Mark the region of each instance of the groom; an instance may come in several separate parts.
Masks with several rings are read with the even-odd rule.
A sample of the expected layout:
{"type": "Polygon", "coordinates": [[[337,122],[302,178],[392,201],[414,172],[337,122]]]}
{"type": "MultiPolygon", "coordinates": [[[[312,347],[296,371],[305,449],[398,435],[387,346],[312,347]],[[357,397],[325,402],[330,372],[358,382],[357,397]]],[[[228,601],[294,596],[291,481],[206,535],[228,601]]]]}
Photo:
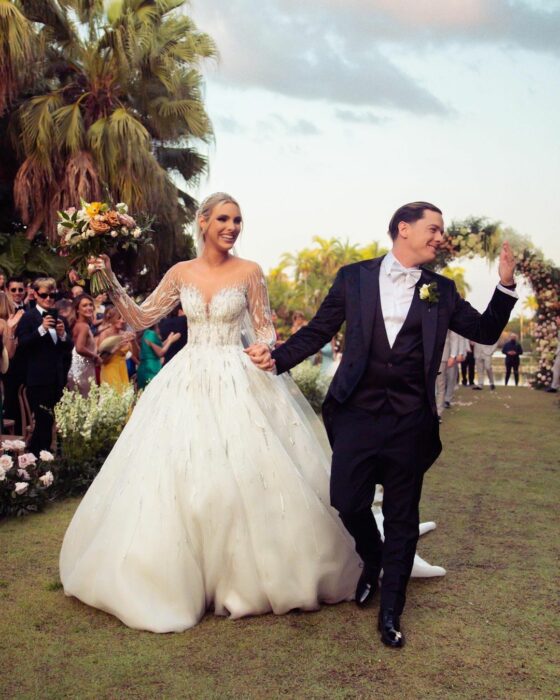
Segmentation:
{"type": "Polygon", "coordinates": [[[454,282],[421,266],[433,262],[443,238],[444,226],[441,210],[426,202],[413,202],[398,208],[388,225],[394,248],[385,256],[341,267],[328,294],[313,320],[271,353],[265,345],[253,345],[246,351],[258,367],[283,373],[317,351],[334,336],[346,320],[345,351],[324,403],[323,416],[333,451],[331,478],[331,501],[351,535],[364,565],[356,590],[356,601],[361,607],[373,597],[383,568],[379,624],[383,644],[400,648],[404,643],[400,620],[419,533],[419,504],[424,474],[441,452],[434,386],[448,329],[479,343],[496,343],[515,303],[514,261],[510,246],[505,242],[500,257],[499,270],[500,282],[485,312],[480,314],[458,295],[454,282]],[[384,543],[382,543],[371,509],[376,483],[383,484],[384,543]]]}

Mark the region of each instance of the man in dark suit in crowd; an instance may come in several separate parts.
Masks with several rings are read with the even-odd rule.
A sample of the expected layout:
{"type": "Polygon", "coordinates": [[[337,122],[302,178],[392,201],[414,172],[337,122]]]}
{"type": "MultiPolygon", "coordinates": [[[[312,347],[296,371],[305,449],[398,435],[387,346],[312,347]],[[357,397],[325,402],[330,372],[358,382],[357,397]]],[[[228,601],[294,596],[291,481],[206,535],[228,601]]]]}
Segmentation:
{"type": "Polygon", "coordinates": [[[378,625],[384,645],[402,648],[405,639],[399,626],[419,534],[419,504],[424,474],[441,452],[434,387],[448,329],[482,343],[496,343],[508,319],[517,297],[514,291],[514,258],[508,243],[503,244],[499,267],[500,283],[483,315],[460,297],[453,281],[422,266],[433,261],[443,239],[444,225],[441,210],[428,202],[414,202],[398,208],[388,225],[394,248],[388,255],[342,267],[314,319],[271,353],[267,346],[256,344],[244,350],[259,367],[283,373],[320,350],[346,322],[345,352],[324,401],[323,417],[333,450],[331,478],[331,502],[352,537],[365,566],[356,588],[356,601],[361,607],[375,594],[381,569],[383,574],[378,625]],[[383,544],[371,509],[376,483],[383,484],[384,540],[383,544]]]}
{"type": "Polygon", "coordinates": [[[176,342],[172,343],[164,357],[164,364],[166,364],[186,345],[188,338],[187,319],[182,309],[179,305],[170,315],[159,322],[159,331],[163,343],[171,333],[179,333],[181,337],[176,342]]]}
{"type": "Polygon", "coordinates": [[[17,330],[19,349],[24,355],[26,365],[25,380],[30,406],[35,418],[35,428],[28,446],[30,451],[37,455],[42,450],[50,450],[52,441],[52,431],[54,419],[53,410],[61,396],[66,380],[64,369],[64,356],[71,352],[72,344],[67,327],[63,319],[59,319],[54,307],[57,293],[55,280],[51,278],[38,278],[33,284],[37,305],[26,312],[20,321],[17,330]]]}
{"type": "Polygon", "coordinates": [[[505,376],[505,384],[507,387],[512,370],[513,370],[515,385],[518,386],[519,382],[519,375],[520,357],[523,353],[522,346],[518,343],[516,334],[512,333],[509,339],[503,346],[502,351],[505,356],[505,367],[506,371],[505,376]]]}

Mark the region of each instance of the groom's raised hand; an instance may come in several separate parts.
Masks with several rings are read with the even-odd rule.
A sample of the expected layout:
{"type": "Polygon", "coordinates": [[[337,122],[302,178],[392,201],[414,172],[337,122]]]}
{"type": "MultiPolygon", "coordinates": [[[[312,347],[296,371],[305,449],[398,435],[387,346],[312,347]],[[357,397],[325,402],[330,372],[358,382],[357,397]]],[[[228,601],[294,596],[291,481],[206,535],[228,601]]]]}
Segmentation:
{"type": "Polygon", "coordinates": [[[506,240],[503,244],[499,261],[499,275],[501,284],[505,286],[510,286],[514,284],[515,259],[509,243],[506,240]]]}
{"type": "Polygon", "coordinates": [[[255,343],[246,348],[244,351],[256,366],[265,371],[271,371],[274,369],[275,363],[271,356],[271,351],[267,345],[260,343],[255,343]]]}

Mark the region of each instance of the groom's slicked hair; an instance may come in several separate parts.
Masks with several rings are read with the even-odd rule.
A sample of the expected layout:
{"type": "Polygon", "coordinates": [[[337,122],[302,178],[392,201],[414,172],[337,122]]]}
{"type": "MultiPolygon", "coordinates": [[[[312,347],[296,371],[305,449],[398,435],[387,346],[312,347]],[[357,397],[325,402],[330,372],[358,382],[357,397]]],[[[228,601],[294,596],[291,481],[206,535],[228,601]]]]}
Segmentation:
{"type": "Polygon", "coordinates": [[[390,221],[388,233],[393,241],[398,237],[398,226],[401,221],[408,223],[414,223],[424,217],[424,210],[429,210],[441,214],[443,212],[437,207],[429,202],[419,201],[406,204],[402,206],[395,212],[390,221]]]}

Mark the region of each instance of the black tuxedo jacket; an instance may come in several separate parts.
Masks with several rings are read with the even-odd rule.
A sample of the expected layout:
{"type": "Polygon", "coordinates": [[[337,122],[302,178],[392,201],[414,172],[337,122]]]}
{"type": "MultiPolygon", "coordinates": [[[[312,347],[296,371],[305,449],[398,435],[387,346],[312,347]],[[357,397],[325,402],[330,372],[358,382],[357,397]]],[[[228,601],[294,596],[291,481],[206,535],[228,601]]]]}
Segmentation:
{"type": "MultiPolygon", "coordinates": [[[[340,365],[331,383],[325,404],[332,399],[341,404],[347,401],[363,376],[367,366],[371,343],[379,290],[379,274],[383,256],[346,266],[340,269],[330,290],[314,318],[272,353],[278,373],[285,372],[316,352],[337,333],[346,320],[345,348],[340,365]]],[[[485,312],[481,314],[459,296],[454,281],[424,268],[417,289],[423,284],[436,283],[439,299],[436,303],[422,302],[422,330],[424,354],[424,370],[427,398],[433,414],[437,415],[435,400],[435,382],[443,352],[447,330],[450,329],[471,340],[485,344],[495,344],[507,322],[516,300],[512,296],[496,290],[485,312]]]]}
{"type": "Polygon", "coordinates": [[[23,315],[17,327],[18,352],[22,352],[25,358],[26,369],[24,383],[28,386],[55,386],[59,389],[63,388],[66,382],[64,367],[64,356],[71,352],[73,344],[70,338],[70,332],[64,319],[67,335],[64,341],[59,338],[56,344],[48,331],[44,336],[37,331],[42,322],[42,316],[38,309],[33,308],[23,315]]]}

